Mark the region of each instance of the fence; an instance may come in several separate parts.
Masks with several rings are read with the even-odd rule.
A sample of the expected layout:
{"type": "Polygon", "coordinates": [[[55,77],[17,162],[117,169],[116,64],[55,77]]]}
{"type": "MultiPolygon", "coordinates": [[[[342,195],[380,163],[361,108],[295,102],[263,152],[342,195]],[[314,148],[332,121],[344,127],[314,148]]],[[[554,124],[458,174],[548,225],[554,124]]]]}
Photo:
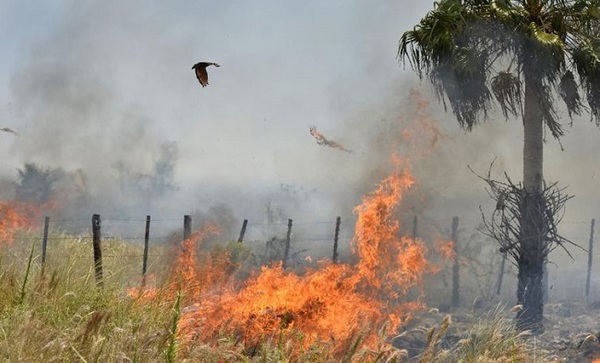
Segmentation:
{"type": "MultiPolygon", "coordinates": [[[[94,273],[97,286],[103,286],[102,240],[102,217],[98,214],[93,214],[91,220],[91,236],[78,237],[81,241],[91,239],[92,243],[94,273]]],[[[142,257],[142,281],[145,281],[148,269],[148,257],[150,252],[151,230],[152,217],[148,214],[145,220],[125,219],[111,219],[122,222],[135,223],[145,221],[144,235],[143,240],[144,245],[142,257]]],[[[304,241],[332,241],[332,261],[337,264],[339,256],[338,248],[340,237],[340,229],[342,217],[338,216],[334,222],[310,222],[309,224],[315,224],[326,225],[335,223],[335,227],[331,231],[331,237],[323,236],[310,239],[304,239],[304,241]]],[[[46,215],[44,222],[42,240],[42,254],[41,258],[42,270],[45,269],[47,259],[48,241],[51,240],[49,234],[50,218],[46,215]]],[[[293,219],[288,219],[286,233],[284,255],[281,262],[285,269],[290,255],[292,231],[294,224],[293,219]]],[[[183,240],[189,239],[192,235],[192,217],[189,215],[183,215],[183,240]]],[[[249,226],[263,226],[266,224],[249,224],[248,219],[244,219],[239,234],[237,243],[243,243],[249,226]]],[[[119,237],[118,239],[129,241],[133,241],[142,239],[142,237],[119,237]]],[[[172,236],[164,236],[153,240],[163,240],[172,239],[172,236]]],[[[270,227],[280,226],[282,224],[276,223],[268,223],[270,227]]],[[[62,220],[59,222],[78,221],[82,221],[78,219],[76,220],[62,220]]],[[[173,221],[174,219],[160,220],[163,221],[173,221]]]]}
{"type": "MultiPolygon", "coordinates": [[[[339,263],[339,250],[340,240],[348,241],[353,237],[341,234],[342,217],[338,216],[330,221],[323,221],[296,223],[291,219],[287,219],[287,223],[249,223],[248,219],[243,220],[237,240],[238,243],[243,243],[247,237],[248,229],[254,227],[285,228],[285,247],[281,263],[284,268],[288,267],[292,242],[328,242],[332,263],[339,263]],[[310,226],[313,232],[317,225],[327,228],[326,235],[301,239],[292,239],[292,231],[296,226],[310,226]]],[[[175,218],[153,220],[149,214],[145,219],[115,219],[107,218],[108,221],[123,223],[133,223],[143,225],[143,236],[118,237],[119,240],[130,241],[143,241],[144,246],[142,255],[128,257],[141,257],[141,273],[143,283],[148,272],[148,259],[151,248],[151,242],[158,242],[172,239],[173,235],[157,237],[151,235],[152,223],[183,221],[182,239],[190,238],[192,229],[192,217],[188,215],[183,216],[183,220],[175,218]]],[[[463,254],[461,250],[461,239],[459,231],[459,218],[453,216],[447,236],[453,242],[454,256],[452,263],[452,281],[451,306],[460,306],[460,286],[461,266],[460,259],[463,254]]],[[[102,219],[99,214],[93,214],[91,220],[91,236],[78,237],[83,241],[91,239],[92,244],[94,276],[97,286],[103,286],[102,219]]],[[[592,282],[592,271],[594,256],[594,235],[595,219],[592,219],[587,240],[587,269],[584,287],[585,297],[589,300],[592,282]]],[[[44,219],[41,262],[43,272],[47,262],[48,242],[53,239],[49,236],[50,219],[47,215],[44,219]]],[[[505,271],[506,255],[503,254],[495,285],[496,294],[500,295],[505,271]]],[[[412,221],[412,237],[419,237],[419,220],[415,215],[412,221]]],[[[69,221],[85,221],[89,224],[90,219],[85,218],[69,221]]],[[[573,224],[583,225],[583,222],[565,222],[573,224]]],[[[581,245],[582,236],[576,241],[581,245]]],[[[70,220],[58,220],[57,222],[66,222],[70,220]]],[[[352,218],[344,218],[344,220],[352,220],[352,218]]]]}

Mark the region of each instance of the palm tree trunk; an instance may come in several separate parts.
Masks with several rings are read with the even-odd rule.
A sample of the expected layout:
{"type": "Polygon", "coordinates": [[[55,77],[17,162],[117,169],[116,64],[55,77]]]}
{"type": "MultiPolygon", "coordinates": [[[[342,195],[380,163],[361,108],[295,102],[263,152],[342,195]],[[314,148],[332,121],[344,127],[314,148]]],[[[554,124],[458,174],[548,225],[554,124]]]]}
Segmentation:
{"type": "Polygon", "coordinates": [[[524,129],[523,172],[523,181],[524,193],[520,209],[521,213],[520,230],[520,253],[518,263],[518,284],[517,293],[518,303],[524,307],[517,315],[517,326],[523,330],[528,329],[535,333],[541,333],[543,329],[543,307],[544,303],[543,282],[543,267],[546,257],[544,253],[544,237],[542,232],[544,228],[542,187],[543,179],[543,130],[544,126],[539,105],[535,80],[525,79],[525,99],[523,119],[524,129]]]}
{"type": "Polygon", "coordinates": [[[526,81],[525,88],[525,107],[523,116],[524,132],[523,167],[523,183],[525,191],[533,193],[542,191],[543,171],[543,123],[541,111],[539,106],[537,93],[532,81],[526,81]]]}

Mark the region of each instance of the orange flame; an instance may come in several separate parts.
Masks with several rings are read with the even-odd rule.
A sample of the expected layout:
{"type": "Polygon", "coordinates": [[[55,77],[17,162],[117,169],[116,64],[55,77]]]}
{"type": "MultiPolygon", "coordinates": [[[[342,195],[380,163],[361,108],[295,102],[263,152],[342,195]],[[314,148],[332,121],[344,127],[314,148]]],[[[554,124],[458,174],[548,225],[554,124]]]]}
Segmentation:
{"type": "Polygon", "coordinates": [[[179,290],[183,293],[186,300],[199,296],[207,286],[211,286],[223,281],[225,275],[223,271],[227,270],[230,263],[228,256],[215,254],[208,256],[199,253],[198,248],[199,243],[206,237],[210,235],[217,235],[221,233],[220,227],[215,224],[209,223],[186,239],[181,244],[178,248],[177,258],[169,274],[166,287],[163,291],[155,287],[148,287],[144,284],[138,288],[130,288],[128,291],[129,296],[145,301],[154,299],[159,296],[167,298],[173,298],[179,290]]]}
{"type": "Polygon", "coordinates": [[[171,272],[170,277],[171,286],[174,292],[180,287],[186,295],[199,296],[204,285],[213,283],[218,277],[214,275],[219,270],[213,267],[224,260],[221,258],[208,260],[203,263],[198,255],[198,244],[206,237],[210,235],[217,235],[221,232],[219,226],[212,224],[207,224],[200,230],[194,233],[187,239],[183,241],[175,264],[171,272]]]}
{"type": "MultiPolygon", "coordinates": [[[[381,290],[391,298],[397,296],[399,292],[405,293],[412,287],[419,283],[427,265],[424,257],[426,252],[425,246],[419,241],[408,237],[398,237],[400,228],[399,222],[393,218],[394,209],[401,200],[404,193],[416,182],[407,169],[396,171],[381,182],[378,189],[365,197],[362,204],[356,207],[354,211],[358,216],[355,233],[354,245],[359,258],[357,277],[365,282],[371,287],[381,290]]],[[[397,170],[401,161],[395,159],[397,170]]]]}
{"type": "Polygon", "coordinates": [[[457,256],[455,248],[455,245],[453,241],[449,240],[447,240],[439,239],[435,241],[435,248],[442,258],[446,260],[452,260],[456,259],[457,256]]]}
{"type": "Polygon", "coordinates": [[[401,134],[403,139],[412,144],[413,150],[417,152],[417,156],[427,156],[438,145],[439,141],[448,138],[440,129],[436,121],[429,112],[429,103],[424,95],[419,91],[415,89],[410,91],[410,103],[417,106],[416,117],[413,118],[413,122],[404,129],[401,134]]]}
{"type": "Polygon", "coordinates": [[[178,267],[173,270],[172,276],[177,276],[185,290],[184,297],[194,305],[185,307],[179,323],[178,334],[185,342],[199,341],[216,345],[223,334],[233,336],[251,349],[267,339],[284,336],[293,347],[306,347],[316,343],[330,345],[333,353],[341,356],[362,333],[361,347],[375,348],[377,335],[384,326],[392,333],[410,317],[410,313],[422,307],[419,302],[403,301],[409,291],[420,283],[427,266],[425,258],[426,249],[422,241],[399,236],[400,225],[393,217],[395,208],[401,200],[403,194],[416,182],[410,173],[397,167],[393,174],[386,178],[375,191],[367,195],[354,211],[358,217],[353,245],[359,261],[355,266],[319,261],[317,267],[301,275],[284,270],[281,263],[273,266],[264,266],[238,288],[230,279],[235,268],[226,256],[209,256],[198,254],[195,245],[197,238],[186,240],[178,259],[178,267]]]}
{"type": "Polygon", "coordinates": [[[23,202],[7,201],[0,201],[0,245],[5,244],[12,244],[14,241],[16,233],[20,230],[33,228],[38,221],[40,214],[40,209],[31,204],[23,202]]]}

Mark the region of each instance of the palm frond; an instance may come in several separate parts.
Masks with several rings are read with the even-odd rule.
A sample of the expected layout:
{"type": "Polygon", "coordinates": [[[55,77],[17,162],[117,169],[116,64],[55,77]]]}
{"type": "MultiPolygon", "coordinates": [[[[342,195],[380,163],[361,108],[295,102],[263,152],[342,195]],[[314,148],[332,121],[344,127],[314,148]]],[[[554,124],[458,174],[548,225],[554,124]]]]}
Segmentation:
{"type": "Polygon", "coordinates": [[[579,86],[583,91],[593,116],[600,127],[600,0],[543,0],[534,5],[529,1],[517,0],[440,0],[413,29],[404,33],[400,40],[398,55],[404,62],[408,61],[421,78],[427,74],[437,94],[446,107],[448,102],[461,126],[469,130],[487,116],[493,97],[498,102],[504,117],[522,115],[523,84],[531,82],[536,91],[536,99],[544,121],[555,138],[562,136],[564,131],[556,113],[555,98],[556,92],[566,104],[569,115],[580,114],[583,108],[579,86]],[[516,70],[495,73],[495,67],[514,61],[517,65],[516,70]]]}
{"type": "Polygon", "coordinates": [[[445,93],[451,106],[452,110],[460,125],[467,130],[471,131],[471,128],[483,119],[487,118],[488,109],[490,108],[491,94],[484,81],[476,79],[464,79],[456,76],[456,74],[446,69],[439,68],[432,72],[432,78],[438,78],[436,85],[440,88],[439,94],[445,93]]]}
{"type": "Polygon", "coordinates": [[[546,125],[554,138],[559,139],[564,135],[564,131],[561,123],[559,122],[557,113],[556,112],[554,104],[554,98],[552,94],[550,86],[546,85],[541,85],[543,86],[538,87],[537,94],[537,98],[543,121],[546,125]]]}
{"type": "Polygon", "coordinates": [[[529,29],[534,37],[537,43],[553,48],[556,51],[563,51],[563,44],[562,40],[559,35],[553,32],[548,32],[543,28],[537,24],[532,21],[529,25],[529,29]]]}
{"type": "Polygon", "coordinates": [[[517,76],[509,72],[499,72],[496,76],[492,78],[491,85],[491,89],[500,105],[503,115],[508,119],[509,114],[516,117],[521,113],[522,107],[522,87],[521,82],[517,76]]]}
{"type": "Polygon", "coordinates": [[[581,99],[578,91],[578,87],[573,74],[571,71],[567,71],[562,77],[559,86],[559,93],[566,105],[569,116],[572,120],[573,114],[580,115],[581,113],[581,99]]]}
{"type": "Polygon", "coordinates": [[[524,72],[550,84],[556,84],[565,67],[566,61],[565,45],[561,38],[555,33],[547,32],[538,25],[534,23],[530,23],[522,39],[521,44],[522,48],[520,54],[522,58],[521,63],[524,69],[524,72]]]}
{"type": "Polygon", "coordinates": [[[435,8],[431,11],[411,30],[406,32],[401,36],[398,53],[398,57],[404,61],[408,60],[412,68],[422,77],[423,72],[428,73],[434,65],[445,62],[451,57],[455,46],[454,38],[456,34],[462,32],[466,22],[463,16],[464,10],[459,1],[443,1],[435,4],[435,8]]]}
{"type": "Polygon", "coordinates": [[[595,39],[581,42],[578,48],[574,49],[572,57],[573,63],[581,81],[582,87],[586,93],[586,98],[589,105],[592,117],[600,126],[600,38],[595,39]]]}
{"type": "Polygon", "coordinates": [[[510,1],[500,0],[494,0],[490,2],[489,12],[493,19],[502,23],[507,24],[511,23],[523,13],[522,8],[516,7],[511,4],[510,1]]]}

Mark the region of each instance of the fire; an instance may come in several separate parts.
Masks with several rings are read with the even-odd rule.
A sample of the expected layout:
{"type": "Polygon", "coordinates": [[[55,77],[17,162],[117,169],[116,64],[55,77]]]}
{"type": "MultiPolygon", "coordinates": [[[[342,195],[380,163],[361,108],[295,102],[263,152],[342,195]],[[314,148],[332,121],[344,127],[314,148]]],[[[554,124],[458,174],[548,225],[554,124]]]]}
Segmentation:
{"type": "MultiPolygon", "coordinates": [[[[361,348],[374,348],[378,340],[378,334],[384,327],[392,334],[410,318],[410,314],[421,307],[419,302],[404,301],[408,292],[419,285],[427,267],[426,249],[422,241],[400,236],[400,225],[392,216],[404,193],[416,182],[408,170],[399,168],[397,163],[396,170],[380,183],[379,187],[364,198],[362,204],[353,210],[358,216],[353,246],[359,261],[356,265],[334,264],[328,261],[318,261],[317,267],[300,274],[287,271],[279,264],[263,267],[244,282],[233,281],[233,273],[237,266],[230,261],[226,253],[215,255],[198,253],[197,244],[206,234],[215,232],[211,226],[183,243],[176,265],[171,274],[169,291],[173,292],[175,282],[183,294],[186,307],[179,323],[178,334],[183,342],[199,341],[216,345],[223,334],[235,337],[251,349],[267,339],[284,337],[292,347],[304,348],[316,343],[329,345],[333,353],[340,355],[362,335],[361,348]]],[[[156,295],[144,293],[148,297],[156,295]]]]}
{"type": "Polygon", "coordinates": [[[177,332],[184,346],[195,341],[216,345],[223,336],[233,337],[251,350],[269,339],[286,339],[286,344],[298,351],[315,344],[327,345],[333,354],[340,358],[361,335],[360,348],[374,348],[381,343],[379,335],[383,330],[395,335],[398,328],[408,320],[413,312],[422,308],[420,301],[408,301],[407,294],[421,285],[422,277],[429,270],[425,257],[427,250],[421,240],[400,236],[400,223],[394,219],[395,209],[415,181],[407,169],[401,169],[396,159],[396,170],[379,184],[378,188],[364,197],[362,203],[353,210],[358,217],[352,246],[359,261],[355,264],[334,264],[327,260],[317,261],[317,267],[298,274],[285,270],[281,263],[270,266],[264,266],[245,281],[235,281],[234,276],[237,267],[225,251],[217,253],[199,252],[197,245],[206,235],[217,232],[214,226],[206,227],[189,239],[184,241],[164,293],[158,294],[150,288],[135,295],[142,300],[165,297],[173,299],[176,292],[181,290],[185,307],[180,319],[177,332]]]}
{"type": "Polygon", "coordinates": [[[440,141],[449,138],[440,129],[436,121],[429,112],[429,103],[424,95],[419,90],[412,89],[409,97],[412,105],[416,105],[416,116],[413,120],[406,128],[402,130],[401,135],[405,141],[410,143],[414,152],[416,152],[416,156],[425,156],[430,154],[435,148],[440,141]]]}
{"type": "Polygon", "coordinates": [[[182,289],[186,295],[195,296],[199,296],[204,286],[215,283],[218,278],[217,272],[223,261],[223,257],[211,259],[204,261],[198,256],[198,244],[204,238],[210,235],[217,235],[221,232],[219,227],[214,224],[207,224],[200,230],[196,232],[182,243],[178,256],[170,277],[171,285],[172,289],[182,289]]]}
{"type": "Polygon", "coordinates": [[[381,322],[383,316],[381,304],[356,291],[349,266],[343,265],[322,265],[321,269],[312,271],[304,276],[286,272],[280,264],[272,267],[263,267],[258,275],[252,278],[241,291],[227,293],[210,304],[201,305],[197,311],[189,316],[195,322],[202,321],[202,324],[189,324],[181,327],[180,332],[188,337],[200,334],[204,340],[218,339],[217,333],[225,328],[231,332],[236,332],[249,346],[258,344],[266,337],[273,337],[282,332],[288,332],[294,329],[304,334],[303,340],[296,342],[302,346],[307,346],[317,341],[345,341],[371,323],[381,322]]]}
{"type": "Polygon", "coordinates": [[[39,222],[40,213],[40,209],[29,203],[9,201],[0,201],[0,245],[5,244],[13,244],[16,233],[20,230],[32,228],[39,222]]]}
{"type": "Polygon", "coordinates": [[[217,235],[221,232],[219,226],[209,223],[186,239],[178,247],[178,251],[176,260],[170,272],[165,289],[161,289],[156,287],[148,287],[145,282],[140,288],[130,288],[128,291],[129,296],[145,301],[154,299],[159,297],[170,298],[174,298],[178,291],[181,291],[186,299],[194,298],[200,295],[208,287],[222,282],[225,275],[224,271],[231,270],[230,262],[228,256],[221,254],[213,254],[209,256],[199,254],[198,246],[202,239],[210,235],[217,235]]]}
{"type": "Polygon", "coordinates": [[[448,260],[452,260],[456,259],[456,252],[454,242],[449,240],[448,240],[439,239],[435,241],[435,248],[436,250],[443,259],[448,260]]]}
{"type": "MultiPolygon", "coordinates": [[[[407,169],[395,171],[380,183],[378,189],[365,197],[362,204],[355,208],[355,212],[358,216],[355,233],[354,246],[359,258],[357,277],[370,288],[374,288],[394,299],[400,293],[404,294],[412,287],[419,283],[427,265],[424,257],[426,252],[424,245],[420,241],[407,237],[399,237],[400,225],[398,221],[393,219],[394,208],[398,205],[404,193],[416,182],[407,169]]],[[[394,160],[397,170],[401,161],[394,160]]]]}

